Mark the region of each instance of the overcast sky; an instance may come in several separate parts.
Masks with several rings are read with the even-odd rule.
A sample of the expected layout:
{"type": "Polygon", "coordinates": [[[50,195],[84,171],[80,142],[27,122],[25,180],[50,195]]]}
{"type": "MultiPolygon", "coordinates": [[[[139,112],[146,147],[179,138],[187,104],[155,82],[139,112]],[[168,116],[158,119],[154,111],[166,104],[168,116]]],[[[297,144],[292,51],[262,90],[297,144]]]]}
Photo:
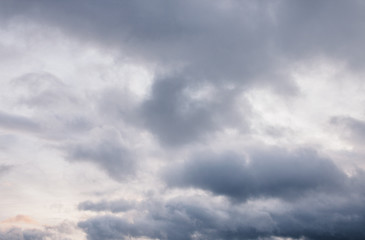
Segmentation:
{"type": "Polygon", "coordinates": [[[240,239],[285,240],[365,239],[365,65],[365,2],[360,0],[209,0],[0,0],[0,240],[236,240],[240,239]]]}

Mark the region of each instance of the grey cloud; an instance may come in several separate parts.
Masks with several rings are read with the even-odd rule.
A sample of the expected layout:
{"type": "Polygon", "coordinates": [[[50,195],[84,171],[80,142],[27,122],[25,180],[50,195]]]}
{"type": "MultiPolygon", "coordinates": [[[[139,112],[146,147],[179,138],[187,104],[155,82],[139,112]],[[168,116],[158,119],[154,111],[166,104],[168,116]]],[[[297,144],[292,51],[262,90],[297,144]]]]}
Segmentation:
{"type": "MultiPolygon", "coordinates": [[[[132,224],[121,218],[113,216],[104,216],[98,217],[79,223],[79,227],[83,229],[87,234],[88,240],[95,240],[128,239],[129,236],[136,237],[143,237],[163,239],[174,239],[178,240],[193,239],[254,239],[260,235],[255,228],[248,226],[239,226],[238,229],[229,229],[229,226],[221,226],[221,229],[212,219],[212,217],[219,217],[213,214],[206,213],[205,209],[191,208],[188,206],[168,206],[166,215],[162,214],[154,216],[148,216],[144,219],[141,219],[132,224]]],[[[266,232],[261,235],[266,236],[266,232]]]]}
{"type": "Polygon", "coordinates": [[[0,229],[0,239],[5,240],[46,240],[50,239],[55,240],[72,240],[67,236],[77,231],[75,224],[65,222],[54,226],[48,226],[42,229],[24,229],[15,227],[8,229],[0,229]]]}
{"type": "Polygon", "coordinates": [[[124,212],[135,208],[136,204],[134,202],[125,200],[126,199],[118,199],[120,200],[111,201],[107,201],[105,200],[97,202],[86,201],[81,203],[78,205],[78,209],[82,210],[97,211],[95,212],[104,211],[109,211],[113,213],[124,212]]]}
{"type": "MultiPolygon", "coordinates": [[[[342,196],[328,195],[324,197],[313,197],[293,206],[287,206],[290,210],[285,214],[279,214],[275,213],[270,214],[277,224],[278,232],[286,236],[296,237],[305,236],[311,239],[361,239],[365,237],[365,232],[362,226],[365,224],[365,209],[362,203],[364,200],[364,192],[360,189],[356,189],[352,193],[344,192],[342,196]]],[[[362,176],[361,181],[365,180],[362,176]]]]}
{"type": "Polygon", "coordinates": [[[40,0],[31,2],[22,0],[10,2],[6,0],[2,9],[5,16],[20,16],[37,21],[55,25],[82,39],[92,39],[101,45],[120,47],[127,54],[137,59],[155,61],[168,68],[182,63],[185,67],[185,71],[199,79],[230,81],[234,80],[248,83],[261,82],[260,79],[265,78],[264,82],[286,85],[285,79],[272,77],[295,58],[300,59],[315,57],[321,55],[347,61],[353,65],[360,64],[363,54],[361,46],[365,36],[361,24],[365,17],[363,13],[364,5],[359,1],[354,0],[346,1],[266,1],[255,2],[249,1],[228,1],[224,3],[217,3],[189,1],[156,1],[149,3],[142,1],[125,2],[105,1],[72,1],[52,2],[40,0]]]}
{"type": "Polygon", "coordinates": [[[180,165],[172,164],[172,167],[167,168],[164,173],[164,178],[169,187],[189,187],[198,188],[210,191],[215,194],[227,196],[234,200],[241,201],[245,201],[248,199],[264,197],[277,197],[285,199],[294,199],[302,197],[306,194],[319,191],[329,192],[334,191],[334,192],[341,191],[349,181],[348,177],[329,160],[321,158],[311,151],[307,150],[301,150],[293,153],[289,153],[284,150],[273,150],[265,152],[252,154],[249,163],[244,157],[233,154],[211,155],[202,155],[194,158],[180,165]]]}
{"type": "Polygon", "coordinates": [[[10,149],[16,145],[18,139],[15,134],[9,133],[11,134],[0,134],[0,149],[4,151],[5,149],[5,151],[9,149],[10,149]]]}
{"type": "MultiPolygon", "coordinates": [[[[152,90],[151,97],[144,102],[141,107],[141,114],[143,121],[148,129],[157,136],[162,143],[169,146],[176,146],[191,143],[198,140],[202,140],[209,134],[225,126],[234,126],[242,130],[247,128],[245,121],[239,114],[235,108],[236,98],[240,89],[213,89],[217,92],[213,96],[195,99],[189,95],[188,91],[198,91],[204,83],[196,83],[188,79],[178,78],[159,78],[154,84],[152,90]]],[[[249,108],[241,103],[241,107],[249,108]]]]}
{"type": "Polygon", "coordinates": [[[92,141],[69,144],[65,146],[65,150],[67,154],[66,159],[72,162],[75,161],[84,161],[94,163],[102,169],[107,172],[109,176],[118,181],[124,180],[135,173],[136,164],[134,156],[130,150],[126,147],[125,147],[120,138],[118,133],[112,132],[108,132],[108,133],[98,137],[97,139],[90,139],[92,141]]]}
{"type": "MultiPolygon", "coordinates": [[[[356,70],[363,71],[364,61],[364,3],[356,0],[342,1],[338,0],[228,1],[219,2],[186,0],[182,1],[159,0],[152,2],[141,1],[81,0],[48,1],[44,0],[5,0],[0,2],[0,18],[3,25],[11,22],[35,22],[61,31],[69,37],[97,45],[102,48],[111,48],[124,59],[158,69],[152,88],[151,96],[139,105],[130,106],[127,98],[123,98],[118,91],[109,91],[101,98],[98,115],[76,116],[67,111],[86,112],[84,107],[94,104],[76,105],[72,97],[63,93],[70,92],[51,74],[30,74],[18,79],[29,89],[21,103],[43,114],[61,110],[55,118],[45,117],[43,122],[51,124],[45,131],[54,129],[54,135],[63,132],[61,141],[69,161],[84,161],[96,164],[114,179],[120,181],[135,173],[136,162],[128,146],[118,136],[92,137],[86,141],[72,138],[73,143],[66,142],[65,137],[78,129],[85,133],[100,122],[119,126],[116,122],[126,120],[131,125],[149,130],[166,147],[188,145],[197,141],[204,142],[210,135],[226,126],[245,129],[249,108],[245,106],[243,118],[237,111],[237,98],[248,89],[255,87],[272,87],[281,94],[295,94],[295,84],[291,82],[287,73],[293,63],[321,57],[344,62],[356,70]],[[196,99],[185,92],[207,82],[217,91],[214,99],[196,99]],[[112,122],[102,117],[104,113],[111,117],[112,122]]],[[[163,239],[250,239],[277,236],[316,239],[364,239],[364,182],[360,175],[348,177],[329,160],[324,159],[309,151],[302,151],[291,153],[281,150],[261,152],[253,152],[249,159],[232,154],[220,155],[207,154],[195,157],[180,165],[173,164],[166,170],[164,179],[169,187],[203,189],[211,192],[204,204],[180,201],[149,205],[132,223],[125,219],[113,216],[96,217],[80,223],[90,240],[116,239],[145,236],[163,239]],[[286,203],[287,212],[253,211],[243,211],[228,202],[226,207],[212,207],[205,205],[216,195],[229,197],[237,205],[261,198],[265,199],[276,198],[286,203]]],[[[40,124],[22,116],[0,112],[0,126],[4,128],[29,131],[39,131],[40,124]]],[[[81,202],[80,210],[123,212],[136,206],[117,201],[113,202],[81,202]]],[[[345,118],[332,121],[345,125],[352,138],[363,140],[364,124],[360,119],[345,118]]],[[[33,240],[39,232],[18,235],[33,240]]],[[[12,233],[2,233],[0,238],[11,239],[12,233]]]]}
{"type": "Polygon", "coordinates": [[[4,231],[0,231],[0,239],[9,240],[46,240],[50,235],[40,230],[32,229],[27,230],[23,230],[19,228],[14,228],[4,231]]]}
{"type": "Polygon", "coordinates": [[[273,209],[269,207],[262,208],[252,207],[252,205],[232,205],[228,203],[213,203],[208,199],[203,198],[198,201],[187,197],[181,197],[163,202],[150,200],[145,205],[146,209],[140,209],[140,213],[133,218],[133,224],[124,218],[111,215],[99,216],[80,222],[79,226],[87,233],[88,240],[95,240],[128,239],[128,237],[143,237],[163,239],[218,239],[222,240],[229,239],[276,239],[273,237],[320,240],[325,239],[364,239],[365,232],[362,226],[365,222],[364,194],[360,194],[355,191],[347,195],[338,196],[334,195],[313,195],[300,201],[285,203],[285,209],[273,209]]]}
{"type": "Polygon", "coordinates": [[[11,114],[4,112],[0,112],[0,127],[7,129],[24,131],[28,131],[35,132],[40,130],[41,128],[38,123],[24,116],[11,114]]]}
{"type": "Polygon", "coordinates": [[[311,57],[321,55],[339,60],[347,61],[351,66],[357,68],[362,65],[363,53],[363,49],[360,43],[365,39],[365,35],[360,23],[364,21],[365,16],[363,10],[365,6],[362,2],[357,0],[344,2],[339,0],[333,1],[285,1],[277,5],[277,21],[278,31],[276,37],[276,41],[284,52],[283,53],[288,55],[294,59],[298,57],[311,57]]]}
{"type": "MultiPolygon", "coordinates": [[[[100,239],[127,239],[128,236],[137,237],[145,237],[163,239],[191,239],[190,236],[196,228],[199,230],[203,230],[207,225],[210,229],[215,221],[216,214],[210,213],[208,208],[201,206],[196,206],[189,204],[175,202],[177,203],[172,202],[165,204],[157,204],[153,202],[148,204],[147,215],[134,219],[134,223],[130,223],[124,219],[109,215],[90,219],[79,223],[79,227],[83,229],[87,234],[89,240],[100,239]],[[198,229],[200,225],[202,229],[198,229]]],[[[212,228],[210,230],[215,232],[212,228]]]]}
{"type": "MultiPolygon", "coordinates": [[[[269,49],[272,30],[267,30],[273,27],[268,18],[266,5],[259,6],[257,11],[248,12],[256,7],[253,2],[230,2],[235,6],[226,11],[217,4],[196,3],[195,1],[180,1],[172,3],[165,1],[157,1],[153,3],[147,3],[142,1],[124,2],[117,3],[113,1],[100,2],[68,1],[52,3],[41,1],[30,3],[18,0],[11,11],[41,22],[46,21],[71,32],[75,36],[92,39],[102,44],[115,46],[122,49],[123,53],[127,54],[133,58],[147,60],[161,64],[166,69],[179,65],[184,65],[184,71],[198,79],[209,79],[209,81],[236,81],[253,83],[253,77],[257,75],[263,75],[274,72],[275,52],[269,49]],[[77,14],[73,14],[69,9],[77,9],[77,14]]],[[[279,77],[275,82],[283,82],[279,77]]]]}
{"type": "Polygon", "coordinates": [[[1,165],[0,163],[0,177],[5,174],[11,170],[13,166],[9,165],[1,165]]]}
{"type": "Polygon", "coordinates": [[[236,128],[242,132],[248,131],[248,125],[245,118],[250,115],[250,108],[247,102],[244,98],[239,98],[242,91],[241,87],[234,86],[230,88],[225,87],[219,88],[206,82],[196,82],[190,79],[173,75],[156,78],[152,86],[150,95],[139,103],[128,91],[120,89],[106,89],[98,100],[99,106],[99,111],[107,121],[114,122],[124,122],[130,126],[147,129],[155,136],[160,143],[167,147],[172,147],[188,145],[197,141],[204,141],[211,134],[223,128],[228,126],[236,128]],[[244,117],[240,111],[246,111],[244,117]]]}
{"type": "Polygon", "coordinates": [[[0,122],[14,128],[34,130],[39,130],[40,136],[46,138],[57,139],[68,137],[91,129],[95,121],[89,116],[93,113],[83,104],[85,102],[82,94],[76,95],[72,89],[56,76],[48,72],[31,72],[22,75],[11,80],[9,85],[9,89],[15,97],[9,101],[17,107],[23,107],[31,110],[34,121],[8,116],[8,121],[0,111],[0,119],[2,115],[4,120],[0,122]],[[79,111],[82,106],[83,111],[79,111]]]}
{"type": "MultiPolygon", "coordinates": [[[[212,3],[205,1],[169,1],[161,0],[150,3],[143,1],[122,2],[110,1],[45,1],[41,0],[33,1],[16,0],[11,2],[5,1],[1,10],[9,21],[13,18],[31,20],[57,27],[77,39],[91,41],[99,46],[115,48],[122,55],[139,63],[157,65],[171,80],[162,80],[156,77],[151,98],[142,104],[141,115],[147,128],[165,145],[181,145],[201,139],[208,133],[220,128],[227,122],[216,119],[218,115],[235,115],[234,111],[225,110],[222,106],[234,109],[235,101],[221,101],[218,107],[203,101],[193,101],[182,94],[182,89],[208,82],[218,89],[233,84],[241,91],[258,86],[270,86],[282,94],[296,93],[296,86],[289,78],[287,72],[293,62],[310,59],[323,56],[347,62],[352,66],[361,65],[363,53],[362,43],[365,36],[360,23],[365,19],[363,12],[365,6],[358,1],[265,1],[227,1],[223,3],[212,3]],[[179,112],[186,106],[190,109],[186,112],[179,112]]],[[[121,112],[128,119],[133,111],[118,108],[108,110],[121,112]]],[[[230,92],[234,96],[239,94],[230,92]]]]}
{"type": "Polygon", "coordinates": [[[36,108],[42,110],[48,110],[51,108],[60,107],[60,105],[69,105],[77,103],[77,99],[72,96],[71,92],[63,82],[56,76],[48,72],[30,72],[22,75],[12,80],[10,84],[12,88],[11,90],[18,95],[18,103],[28,106],[30,108],[36,108]]]}
{"type": "Polygon", "coordinates": [[[103,116],[105,120],[112,122],[112,123],[119,122],[123,121],[132,125],[139,125],[141,121],[138,115],[138,103],[132,93],[126,89],[122,89],[114,87],[112,89],[108,88],[102,91],[101,95],[98,99],[98,108],[99,114],[103,116]]]}
{"type": "Polygon", "coordinates": [[[351,140],[353,140],[356,142],[361,142],[361,143],[365,142],[365,121],[360,120],[352,117],[338,116],[330,119],[330,123],[336,126],[340,127],[344,127],[344,130],[343,135],[351,140]]]}
{"type": "Polygon", "coordinates": [[[183,95],[182,91],[184,82],[178,80],[172,79],[155,83],[152,92],[152,96],[150,100],[146,101],[142,107],[142,115],[149,129],[158,136],[163,143],[170,145],[177,145],[190,142],[193,140],[198,138],[201,134],[214,128],[213,120],[210,116],[210,109],[204,103],[200,104],[195,102],[189,103],[189,99],[183,95]]]}

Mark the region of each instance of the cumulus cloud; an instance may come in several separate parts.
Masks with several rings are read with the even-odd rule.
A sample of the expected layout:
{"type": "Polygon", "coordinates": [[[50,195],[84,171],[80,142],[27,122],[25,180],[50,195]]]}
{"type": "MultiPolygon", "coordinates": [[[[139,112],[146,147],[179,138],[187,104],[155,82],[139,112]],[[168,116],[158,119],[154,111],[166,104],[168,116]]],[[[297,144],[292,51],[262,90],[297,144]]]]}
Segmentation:
{"type": "MultiPolygon", "coordinates": [[[[79,227],[85,231],[89,240],[100,239],[127,239],[131,237],[144,237],[152,239],[278,239],[284,238],[299,239],[361,239],[365,236],[365,232],[362,227],[365,222],[364,207],[362,203],[365,199],[364,182],[364,173],[360,170],[356,176],[348,177],[329,160],[320,157],[314,152],[307,149],[289,153],[278,149],[265,152],[255,153],[249,163],[233,153],[214,156],[215,160],[204,155],[199,159],[193,159],[183,165],[175,165],[177,171],[165,175],[169,184],[173,185],[178,183],[186,186],[209,190],[214,194],[228,196],[235,201],[231,201],[209,195],[180,196],[168,199],[149,197],[128,210],[134,209],[138,214],[123,217],[112,215],[97,216],[79,223],[79,227]]],[[[83,209],[97,212],[101,210],[108,211],[113,211],[114,206],[118,206],[119,201],[103,201],[95,203],[85,202],[78,205],[83,209]]]]}
{"type": "MultiPolygon", "coordinates": [[[[0,184],[0,188],[7,196],[23,200],[19,195],[33,198],[35,189],[41,193],[40,201],[49,201],[48,193],[31,176],[53,176],[46,188],[62,186],[58,193],[78,207],[69,212],[86,210],[85,217],[79,224],[90,240],[141,238],[176,239],[272,239],[276,237],[303,239],[363,239],[365,234],[361,227],[364,223],[364,178],[362,170],[356,169],[350,177],[336,153],[349,147],[323,130],[323,124],[332,115],[331,123],[343,131],[337,136],[357,145],[351,151],[360,156],[365,130],[361,104],[364,100],[359,89],[364,86],[359,80],[364,72],[364,4],[358,0],[306,1],[296,0],[228,1],[188,0],[178,1],[158,0],[154,1],[76,0],[51,1],[39,0],[2,0],[0,4],[0,63],[2,89],[0,96],[0,130],[5,133],[1,143],[16,138],[20,150],[10,147],[13,143],[9,141],[0,159],[8,162],[17,161],[35,167],[15,173],[12,182],[0,184]],[[70,192],[96,192],[95,188],[102,185],[105,195],[91,202],[86,195],[64,194],[70,192]],[[343,100],[358,94],[347,104],[342,105],[325,86],[317,88],[318,83],[332,84],[343,100]],[[95,168],[107,173],[86,184],[79,173],[87,175],[95,169],[84,163],[91,163],[95,168]],[[132,198],[117,200],[121,195],[140,199],[154,191],[161,193],[160,199],[136,201],[132,198]],[[8,186],[30,186],[28,191],[8,186]],[[135,69],[126,75],[129,66],[135,69]],[[351,110],[340,108],[347,105],[351,110]],[[67,187],[65,182],[73,182],[67,187]]],[[[50,229],[24,230],[14,228],[0,232],[0,239],[57,239],[50,229]]],[[[8,165],[0,165],[0,176],[9,171],[8,165]]]]}
{"type": "Polygon", "coordinates": [[[80,222],[79,226],[86,232],[89,240],[100,239],[106,240],[113,239],[127,239],[131,237],[144,237],[153,239],[271,239],[277,237],[299,239],[361,239],[365,236],[365,232],[362,227],[365,220],[363,203],[364,193],[351,192],[350,196],[340,195],[318,195],[305,198],[295,202],[280,202],[268,203],[264,206],[256,205],[252,202],[243,204],[234,204],[227,202],[216,202],[202,198],[194,198],[182,197],[165,201],[160,199],[157,201],[149,200],[136,216],[131,221],[124,217],[109,215],[99,216],[80,222]]]}
{"type": "Polygon", "coordinates": [[[217,155],[205,154],[193,158],[181,164],[173,165],[165,170],[164,174],[164,178],[168,186],[173,187],[187,187],[198,188],[210,191],[215,194],[227,196],[235,200],[244,201],[255,198],[266,197],[277,197],[285,199],[298,198],[307,193],[321,191],[337,191],[342,189],[350,179],[331,161],[320,157],[314,152],[310,150],[301,150],[291,153],[284,150],[275,149],[267,152],[258,152],[251,155],[249,160],[242,156],[231,153],[217,155]]]}

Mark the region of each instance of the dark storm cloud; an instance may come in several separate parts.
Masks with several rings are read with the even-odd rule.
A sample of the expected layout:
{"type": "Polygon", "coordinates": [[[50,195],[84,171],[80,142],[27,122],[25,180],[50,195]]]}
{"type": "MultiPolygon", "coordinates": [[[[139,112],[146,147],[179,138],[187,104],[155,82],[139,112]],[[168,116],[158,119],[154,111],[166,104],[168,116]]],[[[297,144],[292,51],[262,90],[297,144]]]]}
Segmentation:
{"type": "MultiPolygon", "coordinates": [[[[365,223],[364,191],[359,191],[358,185],[342,195],[322,194],[316,194],[303,198],[298,201],[284,203],[281,209],[273,209],[269,207],[262,209],[256,208],[251,205],[232,205],[228,202],[218,203],[213,203],[208,199],[203,198],[199,200],[192,198],[181,197],[164,202],[149,200],[145,203],[145,208],[139,209],[141,214],[135,215],[132,223],[124,218],[110,215],[98,216],[79,223],[80,227],[87,233],[88,240],[97,240],[128,239],[128,237],[143,237],[163,239],[212,239],[216,240],[249,239],[262,239],[277,236],[298,239],[311,239],[315,240],[332,239],[363,239],[365,235],[363,227],[365,223]]],[[[358,176],[359,181],[364,181],[363,176],[358,176]]]]}
{"type": "Polygon", "coordinates": [[[289,153],[284,150],[273,150],[271,151],[254,153],[251,157],[249,162],[244,157],[233,154],[212,155],[212,154],[198,156],[180,165],[173,165],[165,171],[164,176],[166,183],[171,187],[189,187],[198,188],[210,191],[215,194],[227,196],[235,200],[242,201],[253,198],[266,197],[264,198],[277,197],[285,199],[299,198],[308,193],[319,191],[339,191],[346,185],[349,180],[347,176],[340,170],[329,160],[321,158],[312,151],[308,150],[301,150],[293,153],[289,153]]]}
{"type": "Polygon", "coordinates": [[[124,212],[133,209],[136,205],[134,202],[125,200],[126,199],[121,199],[113,201],[108,201],[104,200],[99,202],[95,202],[87,201],[83,202],[78,205],[78,209],[82,210],[97,211],[95,212],[104,211],[109,211],[113,213],[124,212]]]}
{"type": "Polygon", "coordinates": [[[67,152],[67,157],[66,159],[72,162],[75,161],[84,161],[93,163],[99,166],[103,170],[107,172],[110,177],[118,181],[125,180],[128,176],[132,176],[135,172],[136,165],[134,157],[130,150],[124,146],[120,139],[112,133],[98,138],[99,139],[94,139],[90,142],[70,144],[65,147],[65,151],[67,152]]]}

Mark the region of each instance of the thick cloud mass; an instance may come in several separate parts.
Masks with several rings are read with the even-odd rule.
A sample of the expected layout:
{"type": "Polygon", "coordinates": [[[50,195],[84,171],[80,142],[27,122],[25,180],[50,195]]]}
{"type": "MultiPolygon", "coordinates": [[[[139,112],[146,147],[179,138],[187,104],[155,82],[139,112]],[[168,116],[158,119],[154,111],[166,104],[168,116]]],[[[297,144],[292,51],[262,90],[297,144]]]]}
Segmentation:
{"type": "Polygon", "coordinates": [[[214,78],[222,80],[247,79],[255,75],[274,71],[279,59],[305,57],[321,54],[343,59],[355,64],[360,62],[362,50],[357,47],[365,39],[361,23],[364,18],[363,10],[364,6],[361,1],[353,0],[344,2],[339,0],[329,1],[266,1],[255,2],[249,1],[227,1],[223,3],[215,2],[178,1],[173,3],[163,0],[147,3],[143,1],[119,2],[109,0],[101,2],[97,1],[70,0],[59,2],[16,0],[18,1],[4,1],[1,12],[5,18],[24,16],[41,22],[45,21],[66,30],[79,37],[93,39],[99,42],[119,46],[127,46],[134,54],[167,63],[184,63],[192,74],[197,74],[201,77],[214,78]]]}
{"type": "Polygon", "coordinates": [[[262,152],[253,152],[249,162],[237,155],[230,153],[216,156],[203,154],[181,165],[173,165],[176,169],[168,168],[164,176],[168,184],[175,187],[190,187],[208,190],[215,194],[227,196],[235,201],[214,201],[215,196],[194,198],[189,196],[174,198],[169,200],[157,199],[149,199],[136,205],[125,205],[125,200],[116,201],[84,202],[79,205],[79,209],[97,211],[124,212],[129,209],[137,212],[130,223],[125,217],[118,217],[111,215],[98,216],[79,223],[79,227],[85,230],[89,240],[100,239],[128,239],[128,237],[142,237],[164,239],[257,239],[270,238],[274,236],[300,239],[361,239],[365,236],[365,232],[362,227],[365,222],[365,211],[363,203],[365,199],[364,182],[364,173],[360,171],[356,175],[349,177],[333,164],[330,160],[321,158],[313,151],[306,149],[293,152],[288,152],[281,149],[273,149],[262,152]],[[259,197],[261,204],[268,200],[268,205],[261,207],[255,205],[259,197]]]}
{"type": "Polygon", "coordinates": [[[198,97],[194,99],[191,95],[199,93],[199,90],[204,92],[204,85],[194,84],[194,82],[179,78],[177,79],[163,79],[159,80],[153,85],[151,98],[144,102],[141,108],[141,114],[147,127],[158,136],[162,143],[169,146],[177,146],[194,142],[198,140],[203,140],[204,136],[220,127],[233,125],[239,123],[237,127],[245,128],[245,122],[234,109],[236,90],[220,90],[219,93],[220,98],[218,99],[214,96],[205,96],[203,99],[198,97]]]}
{"type": "MultiPolygon", "coordinates": [[[[362,64],[363,49],[356,47],[363,42],[365,36],[361,26],[364,19],[364,5],[359,1],[262,1],[238,1],[214,2],[178,1],[173,3],[163,0],[147,3],[143,1],[96,1],[70,0],[59,2],[17,0],[4,2],[1,11],[4,19],[8,21],[21,18],[29,19],[41,23],[46,22],[50,25],[61,30],[82,41],[90,41],[99,46],[113,46],[119,54],[134,61],[157,65],[175,81],[155,82],[152,92],[152,98],[143,104],[142,117],[146,118],[146,125],[151,132],[157,136],[161,143],[169,145],[181,145],[201,138],[205,134],[222,128],[221,123],[217,126],[214,105],[201,106],[201,103],[182,96],[181,90],[194,84],[207,81],[220,88],[230,84],[235,87],[268,86],[286,94],[296,92],[295,84],[290,81],[289,71],[292,63],[323,57],[345,62],[355,68],[362,64]],[[182,105],[189,105],[189,110],[181,116],[182,105]]],[[[230,102],[223,101],[220,105],[227,106],[230,102]]],[[[228,111],[222,114],[232,114],[228,111]]],[[[237,122],[235,127],[241,127],[237,122]]]]}
{"type": "MultiPolygon", "coordinates": [[[[49,215],[55,221],[71,218],[78,223],[88,240],[109,240],[138,238],[184,240],[273,239],[364,239],[365,211],[364,161],[365,120],[364,104],[365,4],[359,0],[229,0],[221,1],[199,0],[132,0],[128,1],[108,0],[0,0],[0,178],[0,206],[6,205],[0,216],[0,220],[23,214],[39,216],[41,224],[48,224],[49,215]]],[[[0,239],[67,239],[48,230],[23,230],[15,226],[6,231],[0,230],[0,239]]],[[[72,239],[81,240],[75,234],[72,239]]]]}
{"type": "Polygon", "coordinates": [[[204,201],[197,201],[193,199],[185,199],[173,200],[166,202],[162,205],[151,201],[146,206],[148,210],[134,219],[132,223],[123,218],[109,215],[96,217],[79,223],[79,227],[86,231],[89,240],[104,239],[128,239],[128,237],[142,237],[164,239],[260,239],[271,236],[289,237],[296,239],[304,238],[309,239],[361,239],[365,237],[365,232],[361,226],[365,223],[364,207],[362,203],[364,196],[353,193],[349,196],[323,195],[313,196],[294,203],[286,203],[283,210],[269,209],[259,210],[246,205],[231,205],[227,203],[219,205],[204,201]]]}
{"type": "MultiPolygon", "coordinates": [[[[213,210],[213,206],[205,205],[201,205],[201,203],[189,203],[182,201],[174,201],[168,202],[162,205],[152,202],[147,205],[149,210],[147,214],[137,218],[131,223],[122,218],[110,216],[108,215],[91,219],[80,223],[79,226],[87,232],[90,240],[99,239],[127,239],[128,236],[137,237],[143,237],[163,239],[193,239],[197,238],[222,239],[231,239],[243,237],[250,238],[258,236],[257,230],[253,227],[255,223],[247,221],[247,225],[234,222],[237,217],[227,209],[219,209],[219,213],[213,210]],[[229,214],[232,220],[223,215],[229,214]]],[[[266,226],[270,221],[269,216],[263,216],[256,220],[263,221],[262,225],[269,230],[273,226],[266,226]]]]}
{"type": "Polygon", "coordinates": [[[311,151],[307,150],[303,150],[292,153],[288,153],[282,150],[272,150],[274,151],[262,152],[255,154],[251,157],[249,162],[242,157],[232,154],[224,154],[217,156],[212,155],[208,156],[204,155],[194,158],[178,166],[173,165],[173,169],[165,169],[165,180],[169,186],[178,187],[194,187],[208,190],[216,194],[223,195],[242,201],[252,198],[264,197],[297,198],[308,192],[325,191],[337,191],[343,188],[349,180],[346,175],[342,172],[329,160],[321,158],[311,151]]]}

